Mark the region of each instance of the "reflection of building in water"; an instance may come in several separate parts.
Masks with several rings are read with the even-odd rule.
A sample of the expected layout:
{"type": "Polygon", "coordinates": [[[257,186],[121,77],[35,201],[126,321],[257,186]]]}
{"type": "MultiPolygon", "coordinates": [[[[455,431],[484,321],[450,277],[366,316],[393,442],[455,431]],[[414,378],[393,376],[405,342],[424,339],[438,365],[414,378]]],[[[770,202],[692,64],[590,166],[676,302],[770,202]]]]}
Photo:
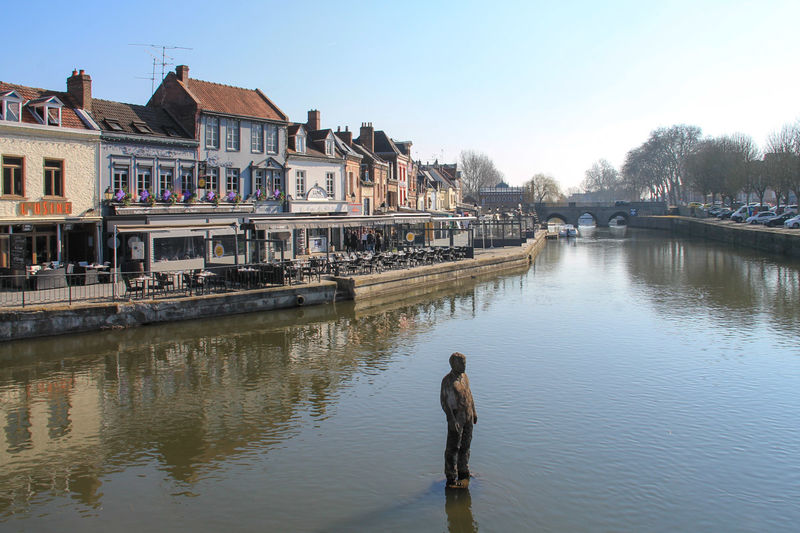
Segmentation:
{"type": "MultiPolygon", "coordinates": [[[[91,336],[92,356],[85,356],[86,337],[68,337],[17,344],[13,353],[0,345],[0,361],[26,360],[25,365],[4,364],[0,369],[0,440],[0,486],[7,489],[0,497],[0,514],[25,507],[27,501],[59,497],[68,491],[85,505],[99,505],[102,494],[101,482],[111,469],[124,468],[145,456],[178,483],[191,483],[220,463],[254,448],[264,451],[292,437],[308,419],[324,419],[343,388],[354,382],[354,375],[384,369],[392,355],[438,321],[474,313],[477,290],[468,289],[441,297],[426,296],[357,313],[352,306],[308,308],[101,333],[91,336]],[[58,358],[49,359],[36,354],[52,352],[55,344],[60,349],[58,358]]],[[[481,305],[488,305],[496,293],[489,287],[479,292],[481,305]]]]}
{"type": "MultiPolygon", "coordinates": [[[[0,447],[0,464],[4,465],[0,478],[0,484],[6,489],[0,499],[0,508],[19,505],[42,490],[65,491],[81,477],[76,468],[72,473],[69,464],[89,465],[102,463],[102,449],[98,446],[101,428],[98,381],[88,374],[56,374],[7,384],[9,380],[3,379],[4,386],[0,390],[0,413],[4,426],[4,441],[0,447]]],[[[91,501],[91,494],[86,494],[86,502],[91,501]]],[[[73,485],[72,493],[77,494],[73,485]]]]}

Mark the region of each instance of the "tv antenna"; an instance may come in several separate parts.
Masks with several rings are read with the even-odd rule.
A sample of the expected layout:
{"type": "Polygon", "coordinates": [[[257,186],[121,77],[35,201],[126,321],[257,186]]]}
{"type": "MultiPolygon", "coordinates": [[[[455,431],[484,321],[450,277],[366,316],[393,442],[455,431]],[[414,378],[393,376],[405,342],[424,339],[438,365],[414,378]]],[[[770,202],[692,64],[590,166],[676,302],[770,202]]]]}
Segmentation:
{"type": "Polygon", "coordinates": [[[137,77],[140,79],[151,79],[151,93],[154,92],[154,83],[157,64],[161,66],[161,80],[163,80],[165,76],[165,67],[175,64],[171,62],[174,58],[166,54],[166,50],[193,50],[193,48],[169,45],[159,44],[133,43],[129,43],[130,46],[134,46],[147,47],[156,52],[160,49],[161,52],[160,59],[156,53],[149,51],[148,52],[153,58],[153,62],[152,73],[150,77],[137,77]]]}

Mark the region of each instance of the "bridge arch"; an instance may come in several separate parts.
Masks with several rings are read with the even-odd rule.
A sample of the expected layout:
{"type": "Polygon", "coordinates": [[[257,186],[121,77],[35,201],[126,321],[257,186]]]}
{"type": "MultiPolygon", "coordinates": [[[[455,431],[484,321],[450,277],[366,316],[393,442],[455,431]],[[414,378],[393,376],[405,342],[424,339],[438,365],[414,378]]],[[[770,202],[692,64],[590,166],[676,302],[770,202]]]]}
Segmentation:
{"type": "Polygon", "coordinates": [[[624,221],[625,225],[627,225],[629,221],[629,215],[627,212],[623,211],[619,211],[613,212],[608,218],[606,225],[609,225],[610,222],[618,218],[622,218],[624,221]]]}
{"type": "Polygon", "coordinates": [[[557,219],[561,220],[565,223],[572,223],[567,216],[564,215],[557,212],[553,212],[548,214],[545,220],[545,223],[549,224],[552,220],[557,219]]]}
{"type": "Polygon", "coordinates": [[[586,215],[592,218],[592,221],[595,226],[600,226],[600,220],[597,214],[592,210],[586,210],[581,212],[578,217],[576,221],[576,225],[580,225],[581,219],[585,219],[586,215]]]}

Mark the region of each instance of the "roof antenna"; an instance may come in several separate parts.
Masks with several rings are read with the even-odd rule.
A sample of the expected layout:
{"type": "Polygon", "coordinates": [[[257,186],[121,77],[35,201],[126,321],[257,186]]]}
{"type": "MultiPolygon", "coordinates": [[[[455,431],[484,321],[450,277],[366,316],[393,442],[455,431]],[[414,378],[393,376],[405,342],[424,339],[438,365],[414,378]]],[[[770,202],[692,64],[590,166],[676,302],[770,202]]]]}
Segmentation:
{"type": "Polygon", "coordinates": [[[160,62],[157,55],[151,52],[148,52],[153,58],[152,76],[148,78],[144,77],[139,77],[138,79],[151,79],[151,95],[154,91],[154,84],[156,68],[156,64],[161,66],[161,80],[163,80],[166,72],[165,67],[175,64],[171,62],[174,58],[165,54],[167,49],[174,50],[178,49],[185,50],[193,50],[193,48],[160,44],[129,43],[129,46],[138,46],[150,48],[157,52],[159,48],[161,52],[160,62]]]}

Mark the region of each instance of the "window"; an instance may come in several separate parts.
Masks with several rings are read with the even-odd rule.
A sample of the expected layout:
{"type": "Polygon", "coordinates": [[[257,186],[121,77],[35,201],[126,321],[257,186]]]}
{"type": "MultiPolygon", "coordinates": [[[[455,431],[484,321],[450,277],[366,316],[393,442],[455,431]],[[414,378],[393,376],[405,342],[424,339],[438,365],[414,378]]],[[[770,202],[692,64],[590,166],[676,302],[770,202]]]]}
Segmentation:
{"type": "Polygon", "coordinates": [[[142,191],[147,190],[151,192],[152,182],[152,167],[147,167],[141,166],[137,168],[137,192],[141,193],[142,191]]]}
{"type": "Polygon", "coordinates": [[[239,168],[226,168],[226,190],[230,191],[239,192],[239,168]]]}
{"type": "Polygon", "coordinates": [[[273,192],[276,191],[283,192],[282,175],[281,171],[275,170],[270,170],[269,173],[269,178],[273,188],[273,192]]]}
{"type": "Polygon", "coordinates": [[[326,155],[331,156],[335,155],[334,154],[334,142],[333,140],[330,136],[326,138],[325,145],[325,151],[326,155]]]}
{"type": "Polygon", "coordinates": [[[146,134],[154,133],[153,131],[146,123],[138,121],[134,121],[132,124],[133,129],[139,133],[146,134]]]}
{"type": "Polygon", "coordinates": [[[24,171],[23,158],[19,157],[10,157],[4,156],[2,160],[3,184],[2,195],[11,196],[24,196],[24,171]]]}
{"type": "Polygon", "coordinates": [[[267,151],[270,153],[278,153],[278,127],[275,125],[269,124],[271,125],[267,125],[267,151]]]}
{"type": "Polygon", "coordinates": [[[44,192],[45,196],[64,196],[63,169],[63,160],[56,160],[44,159],[44,192]]]}
{"type": "Polygon", "coordinates": [[[296,152],[301,153],[305,153],[305,136],[301,134],[297,134],[296,137],[295,148],[296,146],[296,152]]]}
{"type": "Polygon", "coordinates": [[[266,192],[264,188],[265,184],[265,170],[261,169],[254,169],[253,174],[253,191],[260,190],[264,195],[266,192]]]}
{"type": "Polygon", "coordinates": [[[2,105],[0,108],[0,113],[2,113],[2,119],[7,121],[16,122],[21,122],[21,112],[23,100],[17,92],[13,91],[8,91],[0,95],[2,99],[2,105]]]}
{"type": "Polygon", "coordinates": [[[326,172],[326,190],[328,198],[333,198],[335,193],[334,186],[334,172],[326,172]]]}
{"type": "Polygon", "coordinates": [[[128,166],[121,166],[115,165],[112,170],[113,178],[113,187],[115,191],[123,190],[124,189],[130,191],[129,176],[129,170],[128,166]]]}
{"type": "Polygon", "coordinates": [[[191,191],[194,189],[193,168],[191,167],[181,167],[181,191],[191,191]]]}
{"type": "Polygon", "coordinates": [[[207,169],[206,182],[205,188],[209,190],[217,191],[219,188],[219,169],[216,167],[211,167],[207,169]]]}
{"type": "Polygon", "coordinates": [[[61,126],[61,112],[63,105],[61,101],[54,95],[49,97],[42,97],[31,101],[28,105],[36,119],[42,124],[57,126],[61,126]]]}
{"type": "Polygon", "coordinates": [[[355,191],[353,179],[353,173],[351,170],[348,174],[348,180],[349,190],[351,193],[355,191]]]}
{"type": "Polygon", "coordinates": [[[174,169],[170,168],[160,167],[159,172],[159,192],[162,193],[167,190],[172,190],[174,183],[173,177],[174,175],[174,169]]]}
{"type": "Polygon", "coordinates": [[[263,125],[256,123],[251,123],[251,152],[256,153],[262,153],[264,144],[264,136],[263,125]]]}
{"type": "Polygon", "coordinates": [[[123,131],[123,129],[119,121],[115,119],[108,119],[108,118],[104,120],[107,126],[107,127],[113,131],[123,131]]]}
{"type": "Polygon", "coordinates": [[[206,120],[206,128],[205,143],[207,149],[219,149],[219,117],[208,116],[206,120]]]}
{"type": "Polygon", "coordinates": [[[227,120],[226,137],[226,149],[230,151],[240,151],[240,121],[230,119],[227,120]]]}
{"type": "Polygon", "coordinates": [[[297,197],[301,197],[305,195],[305,171],[301,171],[297,170],[296,173],[296,193],[297,197]]]}

